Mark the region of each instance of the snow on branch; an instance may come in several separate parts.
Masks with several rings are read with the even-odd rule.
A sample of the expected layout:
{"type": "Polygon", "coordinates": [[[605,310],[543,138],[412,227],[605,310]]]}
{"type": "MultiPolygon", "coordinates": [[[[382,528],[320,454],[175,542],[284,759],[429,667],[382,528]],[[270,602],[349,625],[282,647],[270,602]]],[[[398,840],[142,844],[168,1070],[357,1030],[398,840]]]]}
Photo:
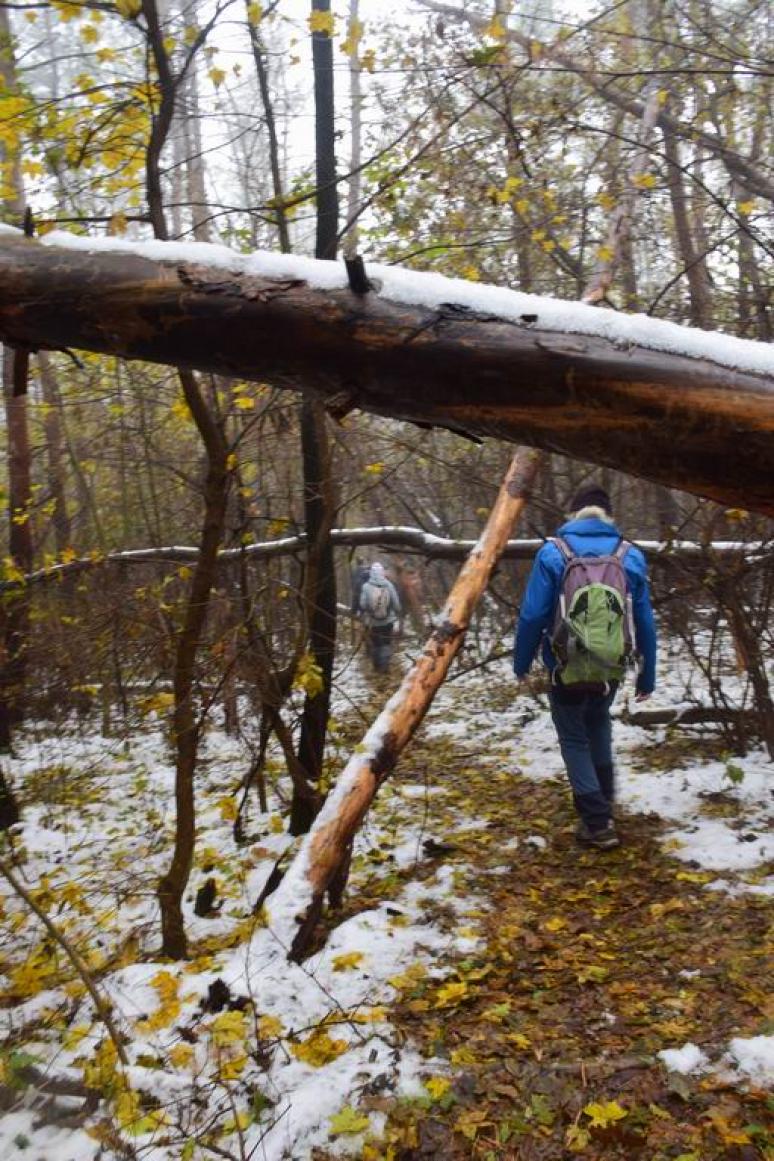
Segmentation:
{"type": "MultiPolygon", "coordinates": [[[[429,559],[459,560],[467,556],[476,544],[475,540],[445,538],[411,526],[383,525],[348,529],[339,528],[331,530],[331,539],[335,546],[354,548],[383,548],[411,552],[429,559]]],[[[104,555],[93,554],[44,567],[24,576],[12,577],[0,583],[0,592],[10,591],[25,585],[39,585],[103,567],[140,565],[154,563],[182,564],[195,563],[200,552],[197,546],[169,545],[112,552],[104,555]]],[[[724,556],[744,556],[748,563],[774,554],[774,546],[764,541],[715,541],[708,543],[680,540],[667,541],[637,540],[637,546],[651,558],[698,559],[709,553],[724,556]]],[[[219,551],[218,558],[222,564],[245,558],[252,560],[289,556],[304,550],[307,544],[306,534],[300,534],[219,551]]],[[[542,539],[509,539],[502,553],[503,559],[530,560],[544,543],[542,539]]]]}

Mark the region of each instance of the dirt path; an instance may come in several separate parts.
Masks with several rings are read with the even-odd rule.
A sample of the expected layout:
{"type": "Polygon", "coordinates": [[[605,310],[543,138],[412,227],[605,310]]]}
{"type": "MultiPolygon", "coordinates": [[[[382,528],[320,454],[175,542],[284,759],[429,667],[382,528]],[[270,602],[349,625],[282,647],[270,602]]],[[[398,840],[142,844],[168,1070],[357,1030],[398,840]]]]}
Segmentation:
{"type": "Polygon", "coordinates": [[[771,1096],[728,1075],[669,1074],[655,1053],[693,1041],[717,1063],[732,1039],[772,1033],[770,898],[706,890],[713,875],[671,858],[656,841],[665,826],[656,816],[628,815],[619,820],[624,846],[606,853],[577,848],[567,791],[555,782],[536,782],[476,765],[455,745],[442,752],[436,739],[415,748],[400,777],[416,783],[432,768],[431,783],[444,789],[424,803],[428,838],[451,843],[454,849],[425,848],[422,860],[409,869],[365,883],[347,905],[354,910],[395,888],[396,881],[435,876],[441,863],[450,871],[456,899],[471,900],[466,917],[442,903],[428,905],[428,920],[458,934],[461,928],[481,938],[471,955],[449,957],[444,980],[407,972],[389,1019],[435,1063],[426,1098],[396,1103],[385,1093],[364,1093],[359,1106],[387,1112],[386,1146],[366,1146],[363,1158],[480,1158],[484,1159],[641,1158],[651,1161],[751,1161],[774,1158],[771,1096]]]}

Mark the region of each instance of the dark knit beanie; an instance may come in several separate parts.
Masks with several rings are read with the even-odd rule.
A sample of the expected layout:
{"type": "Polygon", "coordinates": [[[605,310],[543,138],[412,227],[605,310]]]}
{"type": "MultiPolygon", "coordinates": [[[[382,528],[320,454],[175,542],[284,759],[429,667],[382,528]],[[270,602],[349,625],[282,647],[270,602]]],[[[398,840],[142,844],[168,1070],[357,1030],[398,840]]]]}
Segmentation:
{"type": "Polygon", "coordinates": [[[576,492],[571,501],[569,509],[572,513],[587,507],[598,507],[604,510],[608,515],[612,515],[612,507],[609,495],[605,489],[598,485],[591,484],[582,487],[576,492]]]}

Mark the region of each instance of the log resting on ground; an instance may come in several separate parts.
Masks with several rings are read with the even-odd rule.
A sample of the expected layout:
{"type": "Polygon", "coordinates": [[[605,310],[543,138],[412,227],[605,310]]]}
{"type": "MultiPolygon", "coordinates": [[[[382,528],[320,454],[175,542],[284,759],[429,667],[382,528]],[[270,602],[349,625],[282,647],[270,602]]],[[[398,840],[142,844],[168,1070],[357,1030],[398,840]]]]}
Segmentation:
{"type": "Polygon", "coordinates": [[[537,322],[505,320],[446,303],[433,309],[340,290],[318,290],[300,281],[271,279],[171,261],[159,262],[133,254],[59,249],[9,235],[0,235],[0,341],[30,348],[74,348],[263,381],[315,395],[339,418],[354,408],[417,423],[528,444],[620,470],[717,500],[722,504],[774,515],[774,383],[766,376],[735,371],[708,361],[637,346],[622,347],[602,337],[541,330],[537,322]]]}

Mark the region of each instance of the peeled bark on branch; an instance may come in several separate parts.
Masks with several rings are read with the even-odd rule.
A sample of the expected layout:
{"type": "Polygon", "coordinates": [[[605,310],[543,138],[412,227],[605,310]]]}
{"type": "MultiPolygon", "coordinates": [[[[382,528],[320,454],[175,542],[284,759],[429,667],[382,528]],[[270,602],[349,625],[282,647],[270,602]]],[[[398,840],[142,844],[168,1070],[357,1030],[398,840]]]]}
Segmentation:
{"type": "Polygon", "coordinates": [[[338,417],[355,408],[423,424],[534,445],[715,499],[722,504],[774,515],[774,386],[769,376],[734,370],[711,361],[610,340],[598,335],[541,330],[539,314],[505,319],[447,303],[432,308],[387,300],[376,294],[356,295],[346,289],[320,290],[296,279],[279,280],[169,261],[158,262],[130,253],[80,252],[45,246],[10,235],[0,235],[0,341],[28,347],[72,347],[270,382],[316,396],[338,417]]]}
{"type": "Polygon", "coordinates": [[[379,788],[393,770],[399,756],[416,731],[460,647],[471,616],[497,562],[514,523],[523,508],[539,462],[539,453],[520,448],[512,461],[485,528],[457,578],[434,632],[414,665],[346,765],[280,887],[268,905],[270,923],[279,939],[289,947],[290,958],[299,959],[307,948],[320,915],[326,890],[333,887],[340,869],[347,864],[351,842],[379,788]],[[300,912],[301,924],[294,932],[293,925],[300,912]]]}

